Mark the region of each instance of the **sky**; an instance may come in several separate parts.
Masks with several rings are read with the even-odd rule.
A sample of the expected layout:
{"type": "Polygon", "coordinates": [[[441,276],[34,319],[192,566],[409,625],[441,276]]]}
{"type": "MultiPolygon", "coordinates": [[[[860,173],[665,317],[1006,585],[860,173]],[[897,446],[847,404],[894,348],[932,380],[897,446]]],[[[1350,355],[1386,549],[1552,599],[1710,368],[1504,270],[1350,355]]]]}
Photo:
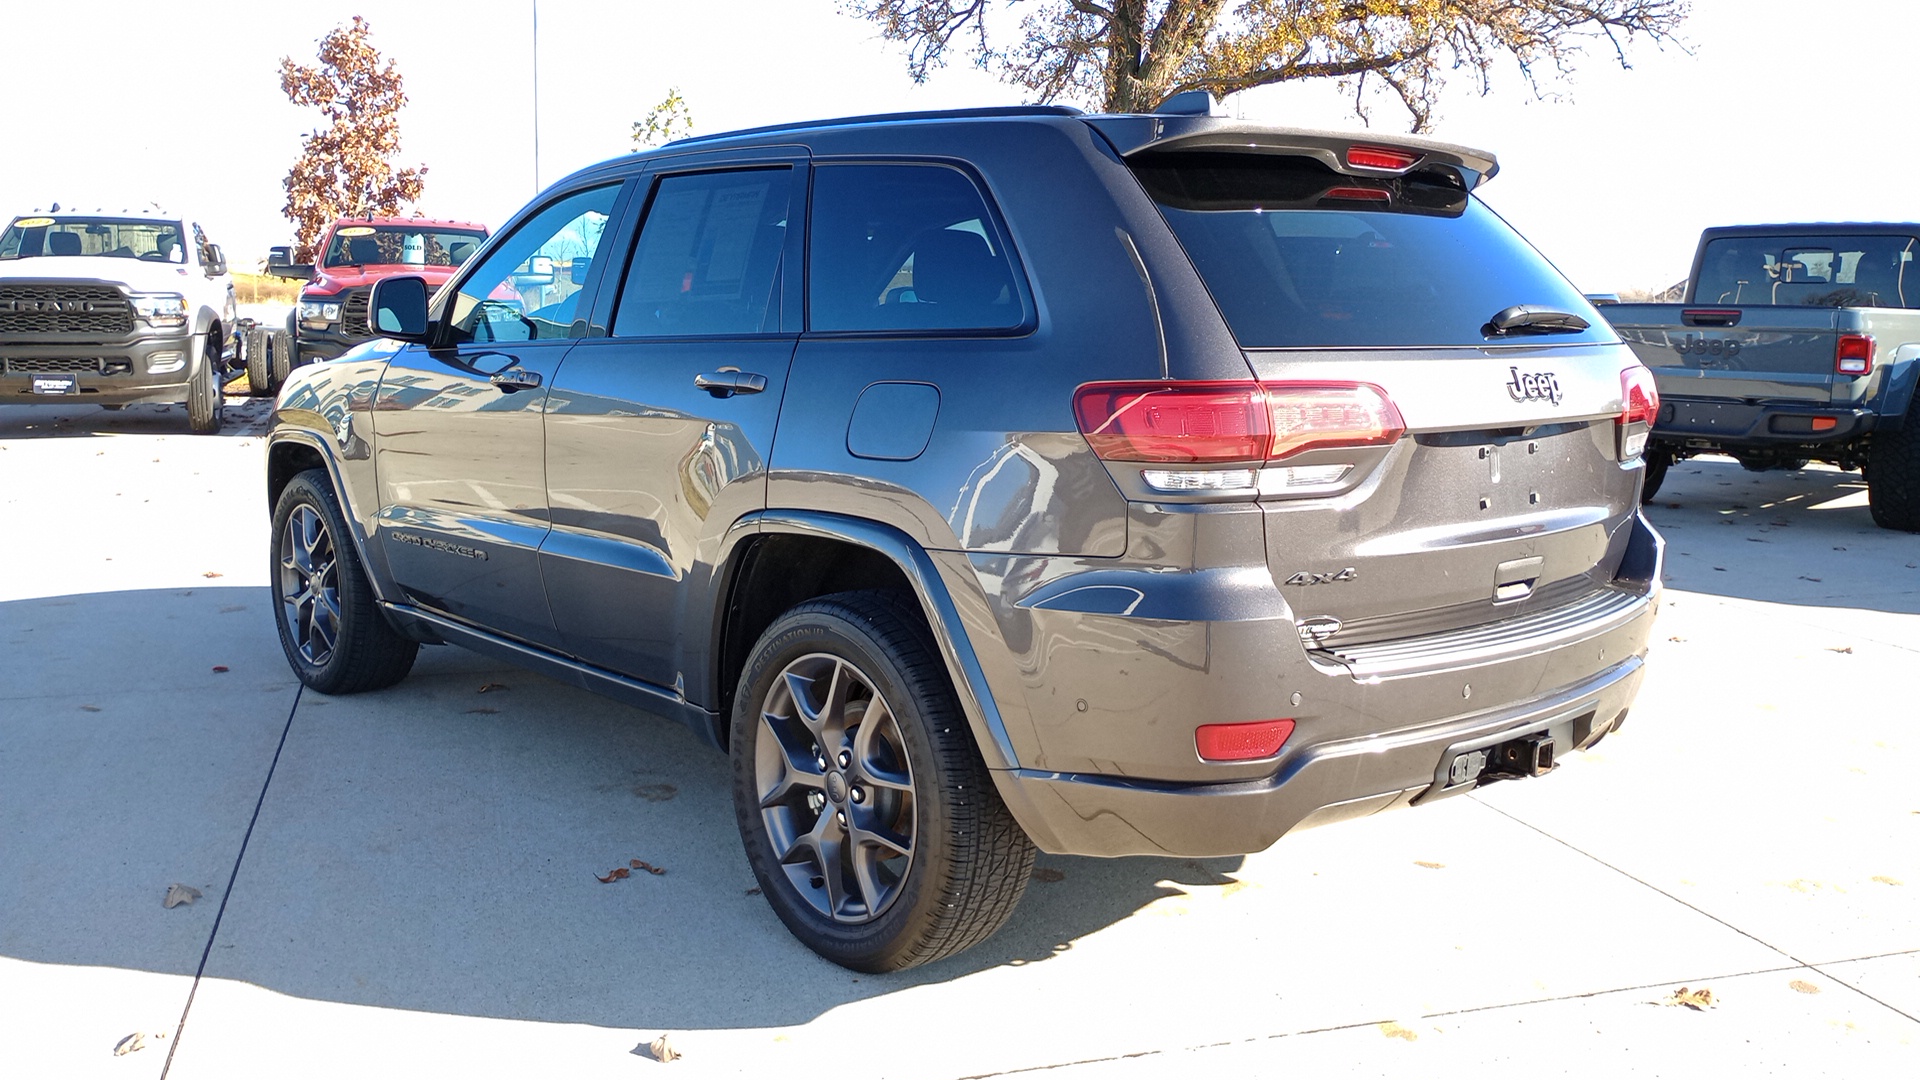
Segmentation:
{"type": "MultiPolygon", "coordinates": [[[[421,212],[498,226],[545,185],[576,169],[631,151],[631,124],[678,87],[701,135],[765,124],[885,111],[1019,104],[1023,95],[960,61],[913,85],[902,52],[830,0],[425,0],[237,0],[70,0],[9,13],[9,56],[0,73],[8,137],[0,143],[0,216],[20,214],[57,200],[68,207],[161,204],[198,220],[242,270],[291,237],[281,183],[319,113],[289,104],[277,85],[281,57],[312,64],[318,38],[358,13],[371,23],[374,45],[399,63],[411,103],[401,112],[402,164],[429,167],[421,212]]],[[[1604,44],[1589,49],[1570,77],[1546,83],[1554,98],[1536,99],[1516,69],[1496,71],[1490,97],[1456,74],[1443,97],[1434,136],[1496,152],[1503,168],[1481,194],[1586,292],[1665,287],[1685,276],[1700,229],[1725,223],[1919,219],[1920,140],[1911,138],[1920,5],[1904,0],[1694,0],[1682,48],[1635,44],[1624,72],[1604,44]]],[[[1228,100],[1227,110],[1252,121],[1360,129],[1349,102],[1328,82],[1265,87],[1228,100]]],[[[1375,130],[1405,131],[1405,112],[1382,100],[1371,111],[1375,130]]]]}

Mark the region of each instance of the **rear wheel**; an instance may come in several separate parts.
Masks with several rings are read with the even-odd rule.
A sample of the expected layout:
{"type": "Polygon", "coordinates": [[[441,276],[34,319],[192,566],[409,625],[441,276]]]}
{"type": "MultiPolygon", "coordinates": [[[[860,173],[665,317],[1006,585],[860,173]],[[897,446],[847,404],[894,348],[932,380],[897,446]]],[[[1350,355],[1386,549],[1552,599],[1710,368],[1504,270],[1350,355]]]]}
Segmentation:
{"type": "Polygon", "coordinates": [[[820,955],[847,968],[871,972],[901,970],[950,956],[984,940],[1008,920],[1030,876],[1036,850],[996,794],[917,609],[892,593],[843,593],[799,605],[777,619],[753,648],[736,694],[731,739],[736,814],[750,864],[769,903],[794,935],[820,955]]]}
{"type": "Polygon", "coordinates": [[[293,335],[287,330],[275,330],[270,337],[271,371],[276,391],[285,384],[296,364],[295,351],[297,347],[293,335]]]}
{"type": "Polygon", "coordinates": [[[250,396],[269,396],[277,392],[281,381],[273,373],[269,351],[269,332],[265,327],[256,325],[248,329],[245,341],[245,360],[250,396]]]}
{"type": "Polygon", "coordinates": [[[295,476],[282,492],[273,515],[271,577],[279,635],[286,657],[303,684],[323,694],[346,694],[385,688],[403,679],[415,660],[419,644],[398,634],[381,613],[324,470],[312,469],[295,476]]]}
{"type": "Polygon", "coordinates": [[[1649,448],[1644,454],[1644,471],[1641,501],[1643,505],[1651,502],[1663,483],[1666,475],[1673,462],[1672,452],[1663,449],[1649,448]]]}
{"type": "Polygon", "coordinates": [[[223,420],[223,399],[222,388],[214,370],[218,355],[218,345],[210,334],[204,346],[207,350],[190,381],[186,405],[190,429],[197,434],[214,434],[220,431],[223,420]]]}
{"type": "Polygon", "coordinates": [[[1896,426],[1878,428],[1873,432],[1865,473],[1872,517],[1880,527],[1902,531],[1920,532],[1920,403],[1909,407],[1908,415],[1896,426]]]}

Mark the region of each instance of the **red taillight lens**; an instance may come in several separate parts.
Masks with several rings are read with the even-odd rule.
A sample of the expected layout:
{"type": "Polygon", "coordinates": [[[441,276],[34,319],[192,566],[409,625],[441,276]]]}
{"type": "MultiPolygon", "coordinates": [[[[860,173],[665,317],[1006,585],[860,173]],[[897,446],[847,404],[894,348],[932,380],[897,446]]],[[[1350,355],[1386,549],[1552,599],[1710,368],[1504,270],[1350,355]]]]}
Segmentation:
{"type": "Polygon", "coordinates": [[[1369,384],[1265,384],[1248,382],[1094,383],[1077,390],[1074,405],[1077,423],[1094,451],[1105,461],[1217,463],[1277,460],[1312,448],[1379,445],[1394,442],[1405,431],[1400,415],[1382,390],[1369,384]]]}
{"type": "Polygon", "coordinates": [[[1868,334],[1840,334],[1836,348],[1835,372],[1842,375],[1861,376],[1871,373],[1875,349],[1874,339],[1868,334]]]}
{"type": "Polygon", "coordinates": [[[1102,459],[1119,461],[1204,463],[1249,461],[1263,459],[1269,436],[1263,395],[1256,382],[1090,384],[1075,392],[1076,421],[1092,448],[1102,459]]]}
{"type": "Polygon", "coordinates": [[[1659,410],[1659,396],[1651,370],[1637,364],[1621,371],[1623,409],[1617,421],[1620,443],[1620,456],[1623,461],[1637,457],[1643,452],[1659,410]]]}
{"type": "Polygon", "coordinates": [[[1409,168],[1419,159],[1419,155],[1400,150],[1384,148],[1355,146],[1348,149],[1346,157],[1349,167],[1356,167],[1400,171],[1409,168]]]}
{"type": "Polygon", "coordinates": [[[1323,200],[1391,202],[1391,194],[1387,190],[1376,188],[1352,186],[1342,186],[1329,189],[1320,197],[1323,200]]]}
{"type": "Polygon", "coordinates": [[[1262,759],[1276,755],[1293,732],[1296,722],[1290,718],[1260,722],[1200,725],[1195,732],[1195,741],[1200,758],[1210,761],[1237,761],[1262,759]]]}
{"type": "Polygon", "coordinates": [[[1405,432],[1404,424],[1396,408],[1380,388],[1367,384],[1311,385],[1278,383],[1265,386],[1272,436],[1268,460],[1280,459],[1313,448],[1380,445],[1394,442],[1405,432]]]}

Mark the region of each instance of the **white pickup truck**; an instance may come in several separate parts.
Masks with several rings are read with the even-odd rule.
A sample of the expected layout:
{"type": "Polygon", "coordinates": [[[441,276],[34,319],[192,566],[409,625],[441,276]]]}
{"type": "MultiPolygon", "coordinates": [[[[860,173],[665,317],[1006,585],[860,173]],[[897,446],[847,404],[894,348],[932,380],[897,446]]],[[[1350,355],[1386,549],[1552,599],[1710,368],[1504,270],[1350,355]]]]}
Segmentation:
{"type": "Polygon", "coordinates": [[[230,344],[236,323],[234,288],[221,250],[193,220],[154,210],[65,210],[54,208],[13,218],[0,236],[0,404],[86,403],[112,407],[141,403],[184,403],[193,432],[216,433],[221,426],[222,378],[231,365],[230,344]]]}

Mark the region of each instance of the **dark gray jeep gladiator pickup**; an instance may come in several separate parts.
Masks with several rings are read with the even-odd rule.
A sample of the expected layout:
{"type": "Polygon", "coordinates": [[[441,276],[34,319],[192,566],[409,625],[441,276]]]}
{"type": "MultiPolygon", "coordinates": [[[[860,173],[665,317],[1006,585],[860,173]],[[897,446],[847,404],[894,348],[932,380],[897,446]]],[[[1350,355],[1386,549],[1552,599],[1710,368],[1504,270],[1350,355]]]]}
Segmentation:
{"type": "Polygon", "coordinates": [[[1920,418],[1913,404],[1920,359],[1920,268],[1915,266],[1920,224],[1856,223],[1739,226],[1709,229],[1703,234],[1681,304],[1609,304],[1599,308],[1655,376],[1661,403],[1648,449],[1644,498],[1652,498],[1671,462],[1704,453],[1727,453],[1749,469],[1798,468],[1813,460],[1865,471],[1873,519],[1884,528],[1920,532],[1920,418]]]}

